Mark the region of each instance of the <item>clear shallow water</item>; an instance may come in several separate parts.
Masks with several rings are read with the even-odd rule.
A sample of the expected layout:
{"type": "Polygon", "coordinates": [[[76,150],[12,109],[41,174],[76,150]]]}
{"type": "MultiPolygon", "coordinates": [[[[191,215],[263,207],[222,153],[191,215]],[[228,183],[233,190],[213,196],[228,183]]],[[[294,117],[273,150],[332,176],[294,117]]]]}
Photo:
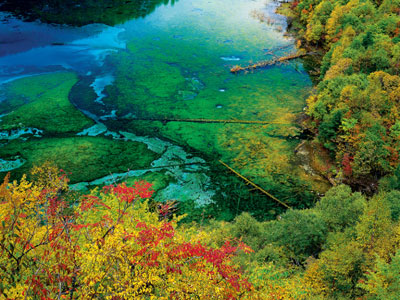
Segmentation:
{"type": "MultiPolygon", "coordinates": [[[[150,137],[144,143],[156,140],[167,149],[174,149],[172,145],[178,146],[175,155],[165,155],[165,165],[189,164],[195,156],[201,157],[201,162],[213,163],[221,159],[268,190],[273,183],[275,189],[285,177],[292,176],[307,180],[307,176],[294,162],[293,151],[298,143],[296,136],[300,133],[294,124],[296,116],[303,108],[305,98],[312,84],[299,62],[276,66],[252,73],[234,75],[229,72],[230,67],[237,64],[245,65],[253,62],[272,58],[271,49],[275,55],[284,55],[295,51],[292,40],[284,36],[285,19],[274,14],[276,4],[267,3],[263,0],[222,0],[218,1],[198,0],[181,0],[171,5],[159,6],[155,11],[143,18],[131,20],[116,26],[93,24],[78,28],[23,22],[9,17],[0,26],[0,83],[27,76],[52,72],[71,71],[79,75],[79,82],[72,88],[69,97],[73,104],[97,123],[91,130],[82,130],[81,134],[112,136],[130,140],[119,131],[150,137]],[[262,125],[203,123],[187,122],[187,119],[267,121],[280,124],[262,125]],[[161,122],[165,118],[176,120],[172,122],[161,122]]],[[[156,171],[174,178],[159,194],[164,198],[190,200],[190,190],[196,191],[197,199],[212,198],[216,190],[223,191],[224,186],[211,186],[207,165],[193,167],[185,166],[169,168],[156,171]]],[[[107,178],[100,172],[98,178],[107,178]]],[[[159,161],[152,166],[160,166],[159,161]]]]}

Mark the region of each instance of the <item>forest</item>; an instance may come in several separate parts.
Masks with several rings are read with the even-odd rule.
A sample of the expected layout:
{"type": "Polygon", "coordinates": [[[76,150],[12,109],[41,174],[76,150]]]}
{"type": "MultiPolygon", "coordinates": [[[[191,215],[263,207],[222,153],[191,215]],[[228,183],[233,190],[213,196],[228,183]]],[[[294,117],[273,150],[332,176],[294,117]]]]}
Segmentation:
{"type": "Polygon", "coordinates": [[[399,163],[399,130],[400,64],[400,1],[301,1],[291,3],[291,14],[294,26],[307,44],[323,48],[325,52],[321,63],[319,82],[313,94],[307,100],[307,113],[310,118],[307,125],[314,131],[320,144],[329,151],[332,158],[341,171],[331,174],[339,182],[345,182],[355,188],[367,192],[376,192],[380,181],[382,186],[392,188],[389,177],[396,173],[399,163]]]}
{"type": "MultiPolygon", "coordinates": [[[[317,73],[314,87],[308,99],[302,126],[312,133],[309,143],[328,156],[323,172],[333,186],[321,196],[310,195],[294,204],[297,209],[280,207],[277,218],[263,218],[264,197],[258,196],[240,204],[241,213],[231,218],[204,217],[204,212],[197,215],[189,208],[178,210],[174,201],[155,201],[152,180],[113,184],[92,188],[87,193],[72,189],[69,177],[84,175],[69,174],[51,162],[25,169],[17,181],[7,175],[0,189],[0,299],[254,299],[277,300],[400,300],[400,7],[400,0],[373,1],[369,0],[297,0],[282,4],[278,11],[287,17],[299,47],[321,53],[321,60],[313,66],[317,73]]],[[[232,199],[229,210],[239,210],[239,203],[232,199]]],[[[295,179],[290,178],[288,185],[301,186],[295,179]]],[[[218,208],[212,208],[205,213],[212,215],[218,208]]],[[[227,192],[231,198],[236,194],[227,192]]],[[[141,157],[132,157],[140,162],[141,157]]]]}
{"type": "Polygon", "coordinates": [[[30,182],[23,176],[20,181],[9,182],[8,177],[0,187],[1,204],[0,243],[1,248],[0,291],[3,299],[307,299],[398,299],[400,284],[399,270],[400,264],[400,191],[383,192],[368,199],[359,192],[352,192],[349,186],[342,185],[332,188],[313,208],[304,210],[289,210],[273,221],[259,222],[248,213],[243,213],[232,222],[212,221],[205,223],[181,223],[185,215],[175,216],[175,203],[159,203],[152,201],[152,185],[142,180],[129,187],[125,183],[95,189],[85,196],[69,189],[69,180],[65,172],[50,164],[32,168],[30,182]]]}

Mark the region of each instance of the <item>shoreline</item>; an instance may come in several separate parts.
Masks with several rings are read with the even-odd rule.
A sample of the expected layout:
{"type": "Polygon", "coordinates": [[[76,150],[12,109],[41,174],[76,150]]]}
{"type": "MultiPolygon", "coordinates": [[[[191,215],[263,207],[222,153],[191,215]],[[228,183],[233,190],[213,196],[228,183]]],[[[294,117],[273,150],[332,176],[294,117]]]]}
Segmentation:
{"type": "MultiPolygon", "coordinates": [[[[312,141],[316,138],[316,133],[312,131],[310,126],[306,126],[310,116],[306,113],[307,107],[307,103],[304,107],[302,112],[298,113],[296,123],[302,128],[302,132],[306,136],[299,145],[295,148],[294,153],[298,166],[302,168],[313,178],[312,181],[321,181],[321,188],[313,191],[317,193],[319,197],[323,196],[325,192],[337,184],[326,172],[323,168],[318,167],[322,156],[328,165],[332,164],[329,159],[325,154],[325,150],[321,148],[312,141]],[[317,154],[323,152],[323,156],[317,154]]],[[[299,34],[296,28],[292,27],[293,23],[292,16],[287,12],[291,12],[288,6],[293,2],[289,0],[276,0],[279,4],[276,9],[275,13],[283,16],[286,18],[287,26],[284,35],[289,36],[295,40],[296,48],[301,51],[317,53],[320,58],[321,59],[316,61],[317,67],[319,69],[321,61],[324,55],[321,48],[311,47],[304,43],[304,39],[299,34]],[[303,44],[307,47],[302,48],[303,44]]],[[[312,81],[314,90],[320,79],[315,78],[315,74],[310,73],[310,69],[304,68],[312,81]]],[[[300,57],[304,67],[304,62],[308,59],[313,58],[310,56],[300,57]]],[[[312,91],[310,93],[311,96],[312,91]]]]}

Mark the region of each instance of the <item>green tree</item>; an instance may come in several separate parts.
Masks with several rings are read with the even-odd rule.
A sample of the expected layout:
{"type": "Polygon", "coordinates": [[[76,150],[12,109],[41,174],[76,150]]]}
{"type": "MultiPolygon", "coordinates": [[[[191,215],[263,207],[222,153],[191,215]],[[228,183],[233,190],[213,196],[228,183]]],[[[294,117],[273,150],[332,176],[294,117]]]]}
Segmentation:
{"type": "Polygon", "coordinates": [[[383,195],[385,199],[388,203],[390,208],[392,220],[394,221],[398,221],[400,217],[400,191],[396,190],[395,190],[383,195]]]}
{"type": "Polygon", "coordinates": [[[368,176],[372,176],[376,178],[381,176],[393,170],[388,161],[389,156],[390,158],[390,153],[387,146],[389,146],[383,138],[384,138],[386,134],[386,130],[383,126],[379,124],[375,124],[374,126],[367,130],[366,134],[359,144],[357,151],[354,157],[353,171],[356,176],[362,177],[368,176]]]}
{"type": "Polygon", "coordinates": [[[350,187],[345,185],[341,185],[336,187],[331,188],[316,206],[316,210],[319,211],[322,218],[326,223],[330,231],[343,231],[345,228],[354,226],[358,221],[366,204],[365,198],[359,192],[353,193],[350,187]]]}
{"type": "Polygon", "coordinates": [[[400,250],[398,250],[389,263],[384,260],[378,258],[377,262],[376,267],[372,269],[368,272],[366,276],[367,278],[366,282],[359,283],[359,286],[367,291],[366,299],[371,300],[398,300],[400,295],[400,250]]]}
{"type": "Polygon", "coordinates": [[[317,256],[321,250],[327,235],[327,228],[325,223],[320,214],[310,209],[306,210],[289,210],[277,221],[273,221],[269,230],[269,237],[267,238],[267,242],[271,242],[278,246],[282,246],[287,252],[287,256],[294,260],[294,262],[298,264],[302,263],[310,256],[317,256]]]}

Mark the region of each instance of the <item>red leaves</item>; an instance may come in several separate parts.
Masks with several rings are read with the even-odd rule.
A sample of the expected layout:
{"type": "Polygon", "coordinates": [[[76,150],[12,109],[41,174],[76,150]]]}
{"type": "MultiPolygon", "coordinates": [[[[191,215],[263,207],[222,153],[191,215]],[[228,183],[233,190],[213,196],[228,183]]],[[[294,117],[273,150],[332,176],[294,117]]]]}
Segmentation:
{"type": "Polygon", "coordinates": [[[40,230],[29,230],[29,232],[41,233],[35,237],[13,234],[12,238],[13,246],[26,255],[21,266],[26,273],[25,294],[40,299],[47,299],[63,293],[66,297],[70,293],[75,293],[74,298],[78,297],[78,290],[84,288],[90,280],[99,282],[96,273],[89,279],[82,279],[92,271],[91,264],[98,263],[111,274],[103,281],[113,284],[114,280],[119,279],[121,270],[126,270],[119,265],[124,263],[129,277],[126,282],[121,285],[132,286],[129,276],[135,276],[133,270],[143,277],[143,288],[150,287],[155,290],[152,285],[160,284],[157,288],[165,286],[165,283],[153,282],[147,274],[159,274],[162,278],[167,273],[169,278],[179,282],[177,288],[183,288],[173,295],[175,299],[181,299],[192,287],[193,281],[200,274],[201,282],[196,282],[198,289],[203,287],[203,281],[208,284],[210,297],[213,295],[213,285],[218,285],[217,292],[223,294],[224,299],[237,299],[242,292],[251,289],[251,285],[243,279],[240,270],[232,264],[231,258],[241,249],[246,252],[252,251],[249,247],[241,243],[235,244],[227,242],[220,248],[213,248],[200,243],[183,242],[186,237],[172,222],[165,222],[175,204],[161,205],[160,214],[165,218],[157,220],[157,214],[149,215],[146,205],[137,211],[129,209],[136,200],[145,199],[152,195],[151,185],[142,181],[137,183],[132,187],[128,187],[124,184],[105,186],[102,193],[95,192],[77,199],[81,202],[79,206],[68,209],[65,195],[62,191],[55,193],[44,187],[40,190],[43,201],[38,201],[38,222],[31,222],[36,216],[34,211],[18,211],[19,220],[15,222],[15,227],[36,225],[40,230]],[[99,252],[93,257],[88,254],[87,247],[99,252]],[[91,263],[87,269],[84,262],[87,257],[91,263]]]}
{"type": "Polygon", "coordinates": [[[146,223],[142,222],[138,222],[136,226],[136,228],[147,228],[147,227],[146,223]]]}
{"type": "Polygon", "coordinates": [[[32,286],[34,294],[41,297],[39,298],[41,299],[47,299],[48,293],[48,292],[44,287],[43,283],[41,281],[39,276],[33,275],[24,282],[29,286],[32,286]]]}
{"type": "Polygon", "coordinates": [[[25,250],[30,250],[28,249],[34,248],[34,245],[30,243],[27,243],[25,246],[25,250]]]}
{"type": "Polygon", "coordinates": [[[67,206],[66,202],[62,199],[60,199],[57,197],[53,197],[49,199],[49,205],[46,212],[48,216],[54,217],[60,214],[61,211],[67,207],[67,206]]]}
{"type": "Polygon", "coordinates": [[[86,195],[81,199],[81,203],[80,208],[82,211],[86,211],[93,208],[96,208],[96,206],[102,206],[108,209],[112,209],[104,203],[101,199],[95,196],[90,195],[86,195]]]}
{"type": "Polygon", "coordinates": [[[94,223],[80,224],[71,224],[71,227],[76,231],[78,231],[84,228],[93,227],[95,227],[99,225],[100,223],[96,222],[98,223],[94,223]]]}
{"type": "Polygon", "coordinates": [[[116,185],[111,185],[103,187],[103,192],[106,194],[110,193],[115,195],[123,202],[131,203],[138,198],[143,199],[147,199],[151,197],[154,191],[151,189],[153,184],[143,181],[139,181],[134,183],[134,187],[127,187],[125,183],[120,184],[116,185]]]}
{"type": "Polygon", "coordinates": [[[250,290],[252,286],[247,280],[243,280],[238,269],[232,266],[230,262],[231,257],[235,255],[239,249],[247,253],[254,251],[250,247],[240,242],[235,246],[228,241],[220,248],[210,248],[200,243],[193,244],[187,242],[177,244],[174,240],[175,229],[170,222],[163,222],[160,229],[142,222],[137,222],[136,229],[142,229],[138,234],[136,238],[136,243],[142,247],[134,256],[137,257],[137,263],[143,266],[151,267],[160,266],[158,259],[162,254],[168,263],[164,267],[167,273],[183,274],[183,266],[190,266],[190,268],[195,268],[196,272],[207,272],[212,279],[219,275],[230,286],[237,291],[246,290],[250,290]],[[162,251],[156,247],[162,242],[162,251]],[[210,265],[214,271],[211,271],[205,266],[210,265]]]}
{"type": "Polygon", "coordinates": [[[164,223],[160,229],[153,227],[148,226],[143,222],[138,222],[136,228],[144,228],[144,230],[140,231],[136,239],[138,243],[139,244],[143,246],[157,246],[160,241],[165,239],[166,238],[172,238],[174,235],[174,230],[173,226],[169,223],[164,223]]]}
{"type": "MultiPolygon", "coordinates": [[[[199,243],[195,244],[187,243],[176,244],[172,239],[174,235],[174,229],[171,223],[164,223],[160,229],[148,226],[145,223],[139,222],[136,227],[139,228],[144,228],[144,230],[140,231],[136,241],[145,248],[141,248],[135,255],[146,259],[145,265],[150,266],[155,265],[157,259],[160,254],[159,252],[152,250],[159,242],[163,241],[163,245],[164,249],[169,249],[166,253],[167,259],[170,263],[165,267],[167,273],[175,273],[182,274],[182,268],[183,264],[192,265],[199,272],[206,272],[205,263],[211,264],[218,274],[238,292],[243,288],[247,290],[251,289],[251,284],[241,278],[239,271],[230,265],[230,259],[240,248],[247,253],[253,251],[250,247],[242,243],[237,246],[232,246],[228,240],[220,249],[209,248],[199,243]]],[[[212,271],[210,275],[216,274],[212,271]]]]}
{"type": "Polygon", "coordinates": [[[182,270],[181,270],[180,266],[176,266],[172,267],[173,266],[167,266],[166,268],[166,272],[169,273],[175,273],[182,274],[182,270]]]}
{"type": "Polygon", "coordinates": [[[163,217],[165,218],[168,214],[169,212],[170,206],[167,202],[166,204],[160,204],[159,209],[159,214],[163,217]]]}
{"type": "Polygon", "coordinates": [[[65,170],[61,169],[59,170],[60,174],[58,178],[60,181],[64,181],[69,182],[69,179],[67,174],[65,170]]]}
{"type": "Polygon", "coordinates": [[[151,190],[152,186],[153,185],[149,183],[144,181],[138,181],[140,182],[135,182],[134,193],[143,199],[147,199],[151,197],[154,192],[155,191],[151,190]]]}
{"type": "Polygon", "coordinates": [[[351,176],[352,172],[352,169],[351,164],[353,161],[353,157],[351,156],[347,153],[345,153],[343,157],[342,163],[343,167],[343,171],[346,176],[351,176]]]}
{"type": "MultiPolygon", "coordinates": [[[[213,265],[219,275],[224,279],[237,291],[241,290],[244,286],[247,290],[252,286],[246,281],[242,281],[239,271],[229,264],[231,258],[244,244],[241,243],[239,246],[232,246],[228,240],[221,248],[217,249],[209,248],[199,243],[194,245],[189,243],[180,244],[173,247],[168,254],[171,261],[180,261],[184,260],[190,264],[196,265],[199,272],[205,272],[204,265],[197,262],[204,261],[213,265]]],[[[246,250],[250,249],[247,245],[246,250]]],[[[170,270],[174,272],[174,269],[170,270]]]]}

